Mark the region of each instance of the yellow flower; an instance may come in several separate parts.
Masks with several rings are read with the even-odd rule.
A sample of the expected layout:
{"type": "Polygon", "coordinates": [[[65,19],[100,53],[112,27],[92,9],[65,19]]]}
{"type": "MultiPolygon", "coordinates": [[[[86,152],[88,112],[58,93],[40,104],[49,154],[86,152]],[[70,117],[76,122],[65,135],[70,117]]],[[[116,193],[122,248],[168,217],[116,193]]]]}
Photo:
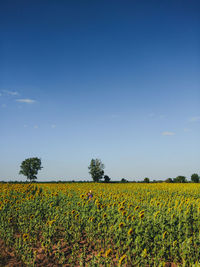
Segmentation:
{"type": "Polygon", "coordinates": [[[75,212],[75,210],[71,210],[73,211],[70,213],[74,214],[75,212]]]}
{"type": "Polygon", "coordinates": [[[123,228],[125,225],[126,224],[122,222],[119,224],[119,228],[123,228]]]}
{"type": "Polygon", "coordinates": [[[112,254],[112,250],[110,249],[108,249],[105,254],[106,257],[108,257],[112,254]]]}
{"type": "Polygon", "coordinates": [[[136,220],[135,219],[135,216],[132,216],[132,221],[136,220]]]}
{"type": "Polygon", "coordinates": [[[131,215],[128,215],[127,217],[127,221],[129,221],[131,217],[131,215]]]}
{"type": "Polygon", "coordinates": [[[103,218],[106,218],[107,216],[107,214],[105,212],[103,215],[103,218]]]}
{"type": "Polygon", "coordinates": [[[136,206],[134,210],[137,211],[135,210],[139,209],[139,206],[136,206]]]}
{"type": "Polygon", "coordinates": [[[24,234],[23,235],[23,239],[24,241],[28,240],[29,236],[30,235],[26,233],[24,234]]]}
{"type": "Polygon", "coordinates": [[[147,255],[147,251],[148,250],[144,249],[141,255],[144,259],[147,255]]]}
{"type": "Polygon", "coordinates": [[[50,220],[52,221],[48,221],[47,224],[47,225],[52,226],[53,223],[57,221],[56,220],[50,220]]]}
{"type": "Polygon", "coordinates": [[[100,256],[98,257],[102,257],[103,253],[103,251],[101,250],[98,255],[100,256]]]}
{"type": "Polygon", "coordinates": [[[144,213],[140,213],[139,215],[140,219],[144,218],[144,213]]]}
{"type": "Polygon", "coordinates": [[[79,218],[79,214],[76,214],[75,219],[78,219],[79,218]]]}
{"type": "Polygon", "coordinates": [[[132,235],[133,231],[133,229],[131,227],[128,232],[128,235],[132,235]]]}
{"type": "Polygon", "coordinates": [[[158,217],[157,216],[160,212],[161,211],[158,211],[154,213],[154,218],[158,217]]]}
{"type": "Polygon", "coordinates": [[[88,219],[92,222],[93,222],[95,218],[92,216],[88,219]]]}
{"type": "Polygon", "coordinates": [[[172,214],[171,217],[172,220],[175,216],[175,214],[172,214]]]}
{"type": "Polygon", "coordinates": [[[119,259],[119,264],[121,265],[126,257],[128,256],[124,255],[119,259]]]}
{"type": "Polygon", "coordinates": [[[100,228],[102,226],[102,222],[99,222],[98,224],[98,228],[100,228]]]}
{"type": "Polygon", "coordinates": [[[164,240],[167,234],[167,232],[165,231],[162,236],[162,237],[164,240]]]}
{"type": "Polygon", "coordinates": [[[125,210],[124,212],[123,210],[122,215],[125,216],[127,212],[125,210]]]}
{"type": "Polygon", "coordinates": [[[117,210],[120,212],[124,210],[124,207],[122,206],[117,210]]]}

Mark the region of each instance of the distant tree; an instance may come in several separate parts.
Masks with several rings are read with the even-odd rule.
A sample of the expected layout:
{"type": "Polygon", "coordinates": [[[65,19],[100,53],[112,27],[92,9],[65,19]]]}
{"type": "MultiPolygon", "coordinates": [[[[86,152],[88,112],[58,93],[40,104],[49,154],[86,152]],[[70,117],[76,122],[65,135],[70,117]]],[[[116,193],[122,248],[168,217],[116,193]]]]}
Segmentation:
{"type": "Polygon", "coordinates": [[[109,179],[111,178],[107,175],[104,176],[104,181],[107,183],[109,183],[111,179],[109,179]]]}
{"type": "Polygon", "coordinates": [[[27,177],[27,181],[28,180],[31,182],[36,180],[37,178],[38,171],[42,169],[43,167],[41,165],[41,159],[40,159],[36,157],[32,157],[34,158],[30,158],[26,159],[21,163],[20,170],[19,174],[21,174],[27,177]]]}
{"type": "Polygon", "coordinates": [[[104,164],[102,163],[100,159],[92,159],[88,168],[89,170],[89,174],[91,175],[94,182],[98,182],[103,178],[104,172],[104,164]]]}
{"type": "Polygon", "coordinates": [[[123,179],[122,177],[121,182],[124,183],[128,182],[124,177],[123,179]]]}
{"type": "Polygon", "coordinates": [[[195,183],[199,183],[200,179],[199,175],[195,173],[191,175],[191,181],[195,183]]]}
{"type": "Polygon", "coordinates": [[[150,181],[151,180],[147,177],[145,177],[143,181],[145,183],[149,183],[150,181]]]}
{"type": "Polygon", "coordinates": [[[168,178],[164,181],[167,183],[173,183],[173,179],[172,178],[168,178]]]}
{"type": "Polygon", "coordinates": [[[175,177],[173,181],[176,183],[186,183],[187,181],[185,176],[177,176],[176,179],[175,177]]]}

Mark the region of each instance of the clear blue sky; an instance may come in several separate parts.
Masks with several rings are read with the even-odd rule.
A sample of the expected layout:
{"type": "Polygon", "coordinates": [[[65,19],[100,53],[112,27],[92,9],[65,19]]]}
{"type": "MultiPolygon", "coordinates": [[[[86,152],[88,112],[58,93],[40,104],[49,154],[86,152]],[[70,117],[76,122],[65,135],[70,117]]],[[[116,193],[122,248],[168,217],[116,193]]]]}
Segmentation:
{"type": "Polygon", "coordinates": [[[184,175],[189,178],[192,173],[200,173],[200,2],[191,0],[155,1],[110,1],[106,0],[96,1],[63,1],[59,0],[49,1],[17,1],[3,0],[0,4],[0,174],[0,180],[26,180],[18,174],[21,161],[29,157],[38,157],[42,159],[43,169],[38,176],[38,180],[63,180],[90,179],[87,166],[92,158],[100,158],[105,165],[105,173],[113,179],[141,180],[145,177],[152,179],[162,179],[184,175]]]}

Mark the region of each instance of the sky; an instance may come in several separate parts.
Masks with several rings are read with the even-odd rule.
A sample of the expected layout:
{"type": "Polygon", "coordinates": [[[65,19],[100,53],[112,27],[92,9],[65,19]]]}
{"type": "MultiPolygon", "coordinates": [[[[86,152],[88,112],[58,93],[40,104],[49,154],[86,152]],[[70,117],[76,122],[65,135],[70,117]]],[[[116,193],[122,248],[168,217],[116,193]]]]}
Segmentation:
{"type": "Polygon", "coordinates": [[[16,180],[26,181],[26,177],[19,175],[20,165],[24,159],[32,157],[41,157],[43,169],[38,173],[38,181],[65,180],[92,180],[87,169],[92,158],[99,158],[105,165],[105,173],[113,180],[125,179],[140,181],[146,177],[156,180],[183,175],[189,179],[192,173],[200,173],[200,5],[199,1],[172,0],[167,1],[145,0],[136,1],[100,0],[93,1],[71,0],[67,1],[55,0],[30,1],[1,0],[0,6],[0,179],[5,181],[16,180]]]}

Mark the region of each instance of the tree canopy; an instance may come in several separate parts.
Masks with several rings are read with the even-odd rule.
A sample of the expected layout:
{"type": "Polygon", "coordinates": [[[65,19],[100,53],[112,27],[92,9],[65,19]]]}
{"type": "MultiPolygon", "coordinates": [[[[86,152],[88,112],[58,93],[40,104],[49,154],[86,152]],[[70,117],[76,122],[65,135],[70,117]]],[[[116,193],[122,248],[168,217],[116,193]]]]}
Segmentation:
{"type": "Polygon", "coordinates": [[[196,173],[195,173],[191,175],[191,181],[195,183],[199,183],[200,179],[199,175],[196,173]]]}
{"type": "Polygon", "coordinates": [[[147,177],[145,177],[143,182],[145,183],[149,183],[150,181],[151,180],[147,177]]]}
{"type": "Polygon", "coordinates": [[[111,179],[109,179],[111,178],[107,175],[104,176],[104,181],[107,183],[109,183],[111,179]]]}
{"type": "Polygon", "coordinates": [[[21,163],[20,170],[19,174],[21,174],[27,177],[27,180],[34,181],[38,178],[37,177],[38,171],[42,169],[43,167],[41,165],[41,159],[37,158],[38,157],[34,157],[32,158],[28,158],[26,159],[21,163]]]}
{"type": "Polygon", "coordinates": [[[91,175],[94,182],[98,182],[103,178],[104,172],[104,164],[102,163],[100,159],[92,159],[88,168],[89,170],[89,174],[91,175]]]}
{"type": "Polygon", "coordinates": [[[176,179],[175,177],[173,181],[176,183],[186,183],[187,181],[185,176],[177,176],[176,179]]]}

